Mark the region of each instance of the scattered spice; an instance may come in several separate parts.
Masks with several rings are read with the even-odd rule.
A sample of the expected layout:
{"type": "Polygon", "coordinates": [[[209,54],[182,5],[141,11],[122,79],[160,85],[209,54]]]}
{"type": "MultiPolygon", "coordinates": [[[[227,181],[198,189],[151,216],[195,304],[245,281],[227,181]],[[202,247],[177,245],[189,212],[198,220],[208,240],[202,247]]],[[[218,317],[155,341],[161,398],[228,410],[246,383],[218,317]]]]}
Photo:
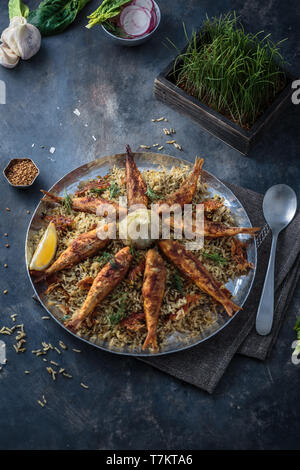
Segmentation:
{"type": "Polygon", "coordinates": [[[6,211],[10,211],[10,208],[6,207],[6,211]]]}
{"type": "Polygon", "coordinates": [[[80,383],[80,384],[83,388],[88,389],[89,387],[83,383],[80,383]]]}
{"type": "Polygon", "coordinates": [[[156,118],[152,119],[152,122],[158,122],[165,121],[165,118],[163,117],[159,117],[161,118],[156,118]]]}
{"type": "Polygon", "coordinates": [[[176,148],[181,151],[182,149],[182,148],[178,143],[174,142],[173,144],[175,148],[176,148]]]}
{"type": "Polygon", "coordinates": [[[14,185],[30,185],[38,174],[38,170],[34,163],[29,159],[19,159],[11,162],[6,171],[5,170],[5,174],[9,181],[14,185]]]}
{"type": "Polygon", "coordinates": [[[30,210],[26,210],[26,213],[29,214],[30,214],[30,210]]]}
{"type": "Polygon", "coordinates": [[[5,244],[5,247],[8,248],[9,248],[10,245],[9,244],[5,244]]]}
{"type": "Polygon", "coordinates": [[[25,370],[24,372],[26,375],[30,374],[30,371],[29,370],[25,370]]]}
{"type": "Polygon", "coordinates": [[[6,233],[4,233],[4,237],[7,237],[9,235],[6,233]]]}
{"type": "Polygon", "coordinates": [[[149,149],[152,147],[148,145],[140,145],[140,148],[145,149],[149,149]]]}
{"type": "Polygon", "coordinates": [[[166,144],[175,144],[176,142],[176,140],[169,140],[171,141],[166,141],[166,144]]]}
{"type": "Polygon", "coordinates": [[[6,264],[4,264],[4,268],[7,268],[9,266],[6,264]]]}
{"type": "Polygon", "coordinates": [[[77,353],[81,353],[81,350],[77,349],[72,348],[74,349],[71,350],[77,353]]]}
{"type": "Polygon", "coordinates": [[[3,292],[4,296],[5,295],[9,292],[8,291],[6,288],[3,292]]]}
{"type": "Polygon", "coordinates": [[[159,149],[157,150],[161,150],[165,147],[161,146],[157,148],[159,149]]]}
{"type": "Polygon", "coordinates": [[[62,342],[64,341],[59,341],[59,344],[62,349],[66,350],[67,348],[67,346],[62,342]]]}
{"type": "Polygon", "coordinates": [[[42,407],[43,407],[46,405],[43,403],[39,400],[37,400],[37,403],[42,407]]]}

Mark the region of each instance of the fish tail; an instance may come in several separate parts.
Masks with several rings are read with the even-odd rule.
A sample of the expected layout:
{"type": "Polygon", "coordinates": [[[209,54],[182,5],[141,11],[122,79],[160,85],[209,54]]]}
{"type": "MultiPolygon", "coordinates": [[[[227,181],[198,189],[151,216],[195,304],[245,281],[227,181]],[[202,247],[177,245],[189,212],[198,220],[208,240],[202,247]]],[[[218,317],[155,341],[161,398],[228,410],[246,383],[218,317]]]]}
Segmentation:
{"type": "Polygon", "coordinates": [[[149,331],[146,338],[144,343],[142,347],[143,351],[144,350],[151,344],[155,352],[157,352],[158,349],[156,332],[150,331],[149,331]]]}
{"type": "Polygon", "coordinates": [[[232,301],[229,299],[223,303],[223,305],[227,313],[231,318],[235,312],[239,310],[243,310],[241,309],[243,308],[237,305],[232,301]]]}
{"type": "Polygon", "coordinates": [[[52,200],[58,203],[61,203],[62,199],[62,197],[59,197],[51,193],[41,189],[40,191],[52,200]]]}
{"type": "Polygon", "coordinates": [[[65,323],[65,325],[70,331],[75,332],[76,332],[80,325],[82,321],[75,313],[72,318],[65,323]]]}

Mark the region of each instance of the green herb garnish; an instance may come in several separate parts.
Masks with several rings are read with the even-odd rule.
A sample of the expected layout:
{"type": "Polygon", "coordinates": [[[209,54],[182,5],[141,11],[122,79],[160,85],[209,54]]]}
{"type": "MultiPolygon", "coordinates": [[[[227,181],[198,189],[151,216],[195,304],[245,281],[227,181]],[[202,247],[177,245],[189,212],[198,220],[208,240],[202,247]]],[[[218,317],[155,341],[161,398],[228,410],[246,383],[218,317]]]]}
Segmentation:
{"type": "Polygon", "coordinates": [[[151,187],[147,185],[147,189],[146,194],[151,200],[160,199],[160,197],[155,191],[150,188],[151,187]]]}
{"type": "Polygon", "coordinates": [[[62,204],[68,214],[70,214],[72,207],[72,198],[71,196],[67,194],[66,190],[64,190],[64,197],[62,201],[62,204]]]}
{"type": "Polygon", "coordinates": [[[194,33],[189,37],[184,27],[184,31],[188,41],[187,51],[177,57],[172,74],[175,84],[206,105],[230,119],[245,129],[249,129],[285,86],[286,82],[286,75],[283,69],[285,61],[280,53],[280,45],[282,41],[275,43],[262,31],[256,34],[246,33],[235,12],[210,19],[208,17],[204,23],[200,35],[194,33]]]}
{"type": "Polygon", "coordinates": [[[115,325],[119,323],[122,319],[126,318],[127,314],[125,311],[127,304],[127,294],[124,294],[121,298],[119,307],[118,308],[116,312],[109,315],[110,324],[113,325],[115,325]]]}
{"type": "Polygon", "coordinates": [[[134,246],[132,245],[130,245],[130,254],[134,257],[136,257],[137,253],[137,252],[134,246]]]}
{"type": "Polygon", "coordinates": [[[297,357],[299,355],[300,351],[300,316],[298,316],[296,322],[295,326],[294,327],[295,332],[296,330],[297,338],[297,344],[295,349],[293,353],[293,355],[297,357]]]}
{"type": "Polygon", "coordinates": [[[111,267],[116,270],[119,266],[118,265],[115,261],[115,259],[114,255],[108,252],[103,252],[101,256],[95,260],[97,261],[104,265],[105,264],[108,262],[110,262],[111,267]]]}
{"type": "Polygon", "coordinates": [[[115,182],[112,182],[110,185],[110,189],[109,187],[110,193],[110,199],[114,198],[115,197],[119,194],[120,190],[118,186],[115,182]]]}
{"type": "Polygon", "coordinates": [[[102,194],[106,189],[107,188],[91,188],[90,191],[92,193],[98,195],[102,194]]]}
{"type": "Polygon", "coordinates": [[[227,263],[228,260],[217,253],[211,253],[203,252],[202,254],[205,258],[210,259],[216,262],[221,264],[226,263],[227,263]]]}
{"type": "Polygon", "coordinates": [[[182,278],[178,272],[177,270],[171,277],[172,288],[180,292],[181,294],[183,291],[183,282],[182,278]]]}
{"type": "Polygon", "coordinates": [[[118,16],[120,14],[122,6],[129,2],[127,0],[104,0],[101,4],[92,14],[88,16],[89,21],[86,27],[91,29],[94,25],[104,23],[111,18],[118,16]]]}

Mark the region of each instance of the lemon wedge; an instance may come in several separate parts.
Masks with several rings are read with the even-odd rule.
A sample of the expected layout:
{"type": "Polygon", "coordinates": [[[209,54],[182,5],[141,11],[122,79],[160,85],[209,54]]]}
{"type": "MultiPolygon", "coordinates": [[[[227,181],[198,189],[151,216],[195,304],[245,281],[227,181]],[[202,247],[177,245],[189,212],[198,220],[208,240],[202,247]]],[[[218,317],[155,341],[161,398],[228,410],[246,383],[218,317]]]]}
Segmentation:
{"type": "Polygon", "coordinates": [[[54,223],[50,222],[47,228],[36,249],[31,261],[29,268],[32,270],[41,271],[45,269],[49,266],[55,255],[56,250],[57,246],[57,232],[54,223]]]}

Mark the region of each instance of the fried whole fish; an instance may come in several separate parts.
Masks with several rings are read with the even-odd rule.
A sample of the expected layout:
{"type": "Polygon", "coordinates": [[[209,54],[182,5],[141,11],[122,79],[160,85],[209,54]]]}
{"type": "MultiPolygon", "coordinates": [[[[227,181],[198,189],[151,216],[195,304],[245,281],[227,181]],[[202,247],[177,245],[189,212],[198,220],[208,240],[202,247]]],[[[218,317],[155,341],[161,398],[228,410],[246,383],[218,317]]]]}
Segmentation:
{"type": "MultiPolygon", "coordinates": [[[[186,204],[191,203],[195,192],[197,188],[197,184],[201,173],[204,160],[203,158],[200,159],[196,156],[194,167],[191,173],[182,184],[180,188],[176,191],[164,199],[158,201],[157,204],[161,206],[166,203],[169,207],[174,204],[179,204],[182,208],[186,204]]],[[[162,208],[159,210],[161,211],[164,209],[162,208]]]]}
{"type": "Polygon", "coordinates": [[[177,241],[171,240],[163,240],[158,242],[160,248],[166,257],[177,266],[180,271],[187,277],[191,279],[201,290],[205,292],[223,306],[229,316],[232,316],[234,312],[241,309],[241,307],[237,306],[228,296],[217,281],[213,277],[194,254],[184,248],[184,246],[177,241]]]}
{"type": "Polygon", "coordinates": [[[126,150],[127,154],[126,159],[126,177],[128,206],[135,204],[142,204],[147,207],[148,202],[148,198],[146,194],[147,190],[147,186],[143,179],[143,178],[135,163],[133,154],[129,145],[126,145],[126,150]]]}
{"type": "Polygon", "coordinates": [[[155,249],[150,249],[147,253],[146,257],[144,277],[142,292],[144,303],[144,311],[146,320],[146,324],[148,332],[146,339],[142,348],[144,351],[150,343],[156,352],[158,348],[157,343],[157,328],[160,311],[165,289],[166,279],[166,271],[163,260],[159,253],[155,249]]]}
{"type": "Polygon", "coordinates": [[[64,269],[70,268],[89,257],[94,255],[100,250],[104,248],[110,241],[108,238],[104,240],[99,239],[96,232],[97,228],[90,231],[80,235],[70,243],[69,247],[64,251],[61,254],[53,264],[42,273],[43,277],[47,277],[51,275],[64,269]]]}
{"type": "MultiPolygon", "coordinates": [[[[196,225],[192,225],[192,232],[186,229],[184,234],[187,236],[194,234],[200,236],[202,235],[206,238],[214,238],[227,237],[234,236],[238,234],[242,234],[255,235],[260,229],[260,227],[230,227],[218,222],[213,222],[204,218],[204,229],[202,234],[201,231],[196,231],[196,225]]],[[[176,224],[173,217],[169,217],[164,219],[164,224],[170,226],[173,230],[175,229],[183,232],[184,228],[183,221],[180,225],[176,224]]]]}
{"type": "Polygon", "coordinates": [[[65,325],[70,329],[76,331],[84,320],[92,314],[95,308],[124,278],[129,268],[132,258],[129,247],[123,247],[114,257],[113,262],[109,261],[99,272],[93,282],[85,301],[79,311],[75,312],[70,320],[65,325]]]}
{"type": "MultiPolygon", "coordinates": [[[[83,196],[85,197],[74,197],[70,198],[70,205],[73,210],[78,211],[84,212],[92,214],[96,214],[98,207],[108,204],[112,205],[115,209],[117,214],[122,217],[127,214],[126,208],[121,206],[117,203],[112,201],[107,200],[101,197],[83,196]]],[[[64,203],[64,198],[53,194],[44,190],[40,191],[52,201],[57,203],[61,205],[64,203]]]]}

